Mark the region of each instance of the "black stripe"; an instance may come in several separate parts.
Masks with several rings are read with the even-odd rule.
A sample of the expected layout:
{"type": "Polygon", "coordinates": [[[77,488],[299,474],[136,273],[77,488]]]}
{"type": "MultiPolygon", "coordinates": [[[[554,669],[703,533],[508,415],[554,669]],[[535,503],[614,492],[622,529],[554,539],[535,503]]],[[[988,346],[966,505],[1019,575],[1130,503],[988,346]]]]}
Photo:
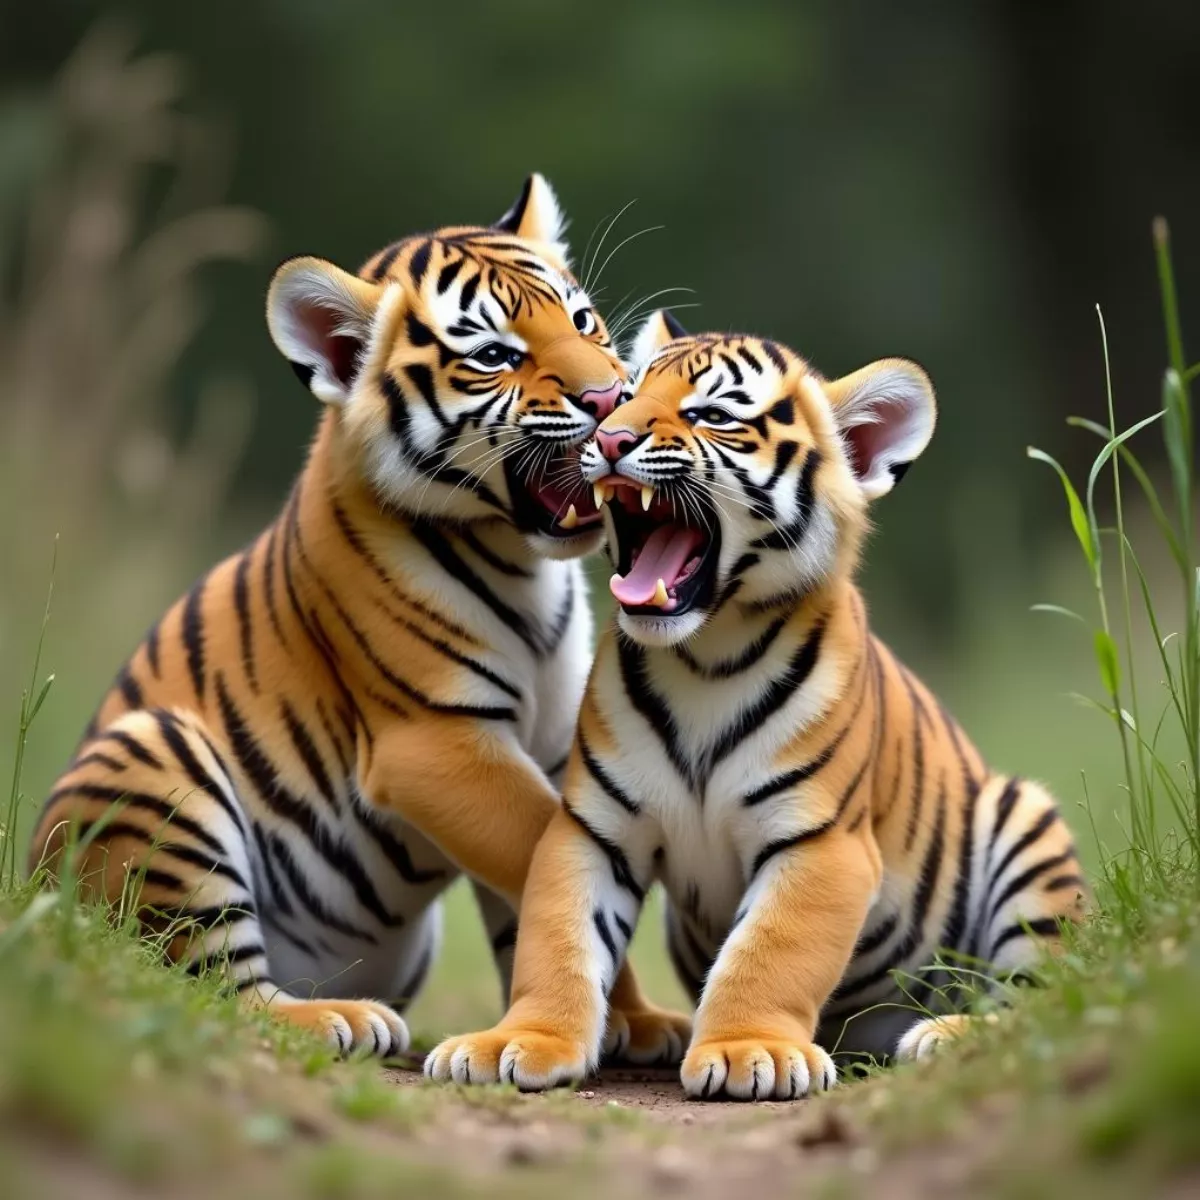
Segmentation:
{"type": "Polygon", "coordinates": [[[433,961],[434,945],[431,938],[425,943],[420,956],[412,971],[404,983],[398,995],[393,999],[393,1006],[398,1008],[401,1012],[417,995],[424,983],[433,961]]]}
{"type": "Polygon", "coordinates": [[[609,860],[615,883],[629,892],[640,902],[645,898],[645,890],[638,882],[623,851],[614,843],[594,829],[573,807],[564,801],[563,809],[601,850],[609,860]]]}
{"type": "Polygon", "coordinates": [[[975,834],[974,825],[979,789],[971,784],[967,792],[961,830],[960,852],[952,906],[942,933],[941,942],[943,947],[957,951],[964,950],[963,939],[967,928],[968,910],[973,867],[975,834]]]}
{"type": "Polygon", "coordinates": [[[491,946],[493,955],[500,955],[515,947],[517,936],[517,926],[515,922],[506,925],[491,938],[491,946]]]}
{"type": "Polygon", "coordinates": [[[783,792],[799,783],[809,780],[829,763],[854,722],[855,717],[851,718],[830,744],[811,761],[773,778],[744,796],[742,802],[745,807],[752,807],[783,792]]]}
{"type": "Polygon", "coordinates": [[[536,655],[541,656],[540,641],[524,617],[498,597],[450,545],[441,532],[430,522],[418,520],[413,523],[413,534],[443,569],[469,590],[512,630],[536,655]]]}
{"type": "Polygon", "coordinates": [[[127,705],[131,709],[140,709],[143,705],[143,696],[142,689],[131,673],[130,665],[125,664],[117,676],[116,685],[127,705]]]}
{"type": "Polygon", "coordinates": [[[273,986],[273,982],[268,975],[259,975],[249,977],[239,981],[234,984],[234,993],[238,995],[253,988],[259,988],[263,986],[273,986]]]}
{"type": "Polygon", "coordinates": [[[192,889],[185,889],[184,882],[177,876],[157,868],[149,867],[131,873],[144,885],[151,885],[178,892],[190,891],[192,889]]]}
{"type": "Polygon", "coordinates": [[[989,950],[989,958],[994,959],[998,954],[1001,948],[1011,941],[1022,936],[1034,936],[1045,937],[1061,935],[1061,923],[1058,918],[1050,917],[1015,923],[1007,927],[993,942],[989,950]]]}
{"type": "Polygon", "coordinates": [[[904,845],[905,852],[911,849],[918,831],[925,793],[925,760],[922,718],[919,698],[916,693],[908,673],[901,668],[901,675],[907,691],[912,709],[913,737],[912,755],[913,773],[910,794],[909,817],[906,829],[904,845]]]}
{"type": "Polygon", "coordinates": [[[477,273],[466,280],[460,291],[459,304],[460,311],[465,314],[472,304],[476,296],[481,279],[481,273],[477,273]]]}
{"type": "Polygon", "coordinates": [[[207,578],[200,580],[188,594],[181,614],[181,634],[186,653],[186,659],[189,672],[196,695],[202,702],[205,697],[205,636],[202,606],[205,586],[207,582],[207,578]]]}
{"type": "Polygon", "coordinates": [[[808,454],[798,477],[795,500],[797,515],[790,525],[782,528],[774,528],[751,543],[751,548],[790,551],[799,545],[806,532],[814,510],[814,475],[821,462],[821,454],[813,448],[808,454]]]}
{"type": "Polygon", "coordinates": [[[94,750],[75,759],[71,765],[71,771],[90,765],[99,765],[119,774],[127,769],[127,764],[116,759],[98,750],[94,750]]]}
{"type": "Polygon", "coordinates": [[[436,340],[432,330],[411,311],[406,316],[406,328],[408,340],[412,346],[420,348],[433,344],[436,340]]]}
{"type": "Polygon", "coordinates": [[[434,700],[425,693],[396,674],[380,656],[325,582],[318,577],[318,581],[327,598],[334,607],[340,620],[364,656],[388,684],[407,698],[417,703],[429,711],[447,715],[513,721],[517,719],[516,710],[510,707],[445,703],[434,700]]]}
{"type": "Polygon", "coordinates": [[[474,644],[479,644],[477,639],[461,625],[454,623],[416,599],[401,592],[392,577],[372,555],[342,507],[335,502],[333,506],[333,514],[340,531],[353,551],[360,556],[371,571],[399,601],[419,614],[454,635],[474,644]]]}
{"type": "Polygon", "coordinates": [[[1059,816],[1056,808],[1052,807],[1042,813],[1038,820],[1021,835],[1008,849],[1001,860],[990,872],[984,899],[986,907],[990,909],[992,892],[1016,857],[1040,838],[1059,821],[1059,816]]]}
{"type": "Polygon", "coordinates": [[[153,624],[147,635],[145,645],[148,662],[152,672],[156,678],[160,678],[160,622],[153,624]]]}
{"type": "MultiPolygon", "coordinates": [[[[99,846],[122,836],[146,846],[155,860],[162,854],[196,867],[206,874],[219,875],[229,880],[248,895],[253,893],[239,872],[223,858],[215,858],[197,849],[180,843],[163,840],[161,831],[150,831],[125,821],[115,820],[106,823],[93,834],[99,822],[86,822],[80,826],[80,838],[89,838],[91,846],[99,846]]],[[[224,854],[219,842],[216,846],[218,853],[224,854]]],[[[173,822],[177,828],[184,828],[180,822],[173,822]]],[[[134,875],[141,873],[135,869],[134,875]]]]}
{"type": "Polygon", "coordinates": [[[836,823],[837,817],[827,820],[819,825],[787,838],[777,839],[762,847],[753,862],[749,875],[751,883],[767,862],[779,854],[795,848],[807,842],[814,840],[831,830],[836,823]]]}
{"type": "Polygon", "coordinates": [[[414,863],[407,846],[382,824],[381,820],[373,811],[355,806],[354,811],[361,827],[374,840],[378,847],[403,880],[410,885],[420,886],[444,880],[448,873],[442,868],[418,868],[414,863]]]}
{"type": "Polygon", "coordinates": [[[612,961],[612,970],[614,974],[618,970],[620,962],[618,950],[612,933],[609,927],[603,909],[597,908],[593,912],[593,924],[612,961]]]}
{"type": "Polygon", "coordinates": [[[410,432],[411,416],[407,398],[399,382],[390,372],[384,371],[380,376],[379,385],[387,403],[389,416],[389,426],[392,433],[401,443],[401,449],[407,452],[407,444],[410,432]]]}
{"type": "Polygon", "coordinates": [[[522,698],[520,690],[505,678],[477,660],[459,651],[444,640],[432,635],[408,618],[394,612],[380,601],[381,608],[391,619],[404,627],[417,638],[449,659],[489,682],[506,694],[519,702],[522,698]]]}
{"type": "Polygon", "coordinates": [[[1016,777],[1010,778],[995,805],[995,818],[988,845],[985,862],[990,867],[994,850],[998,840],[1013,812],[1019,795],[1020,780],[1016,777]]]}
{"type": "MultiPolygon", "coordinates": [[[[227,969],[250,960],[261,957],[265,959],[266,955],[265,949],[261,944],[253,943],[231,950],[219,949],[193,960],[187,967],[187,973],[195,978],[217,970],[227,969]]],[[[251,982],[262,982],[253,976],[242,982],[247,985],[251,982]]]]}
{"type": "Polygon", "coordinates": [[[640,814],[640,807],[616,782],[600,763],[596,760],[589,747],[582,729],[577,730],[577,743],[585,768],[607,797],[611,799],[631,815],[640,814]]]}
{"type": "Polygon", "coordinates": [[[788,367],[787,361],[777,345],[772,341],[768,340],[764,340],[759,343],[766,355],[776,367],[780,374],[786,374],[788,367]]]}
{"type": "Polygon", "coordinates": [[[675,653],[694,673],[708,680],[726,679],[742,673],[757,664],[765,655],[788,623],[786,613],[773,620],[762,633],[741,650],[738,655],[708,665],[699,663],[684,645],[676,647],[675,653]]]}
{"type": "Polygon", "coordinates": [[[511,577],[532,578],[533,572],[517,564],[511,563],[494,552],[482,542],[470,528],[464,528],[459,535],[465,544],[484,561],[498,571],[511,577]]]}
{"type": "MultiPolygon", "coordinates": [[[[296,898],[318,922],[335,931],[373,945],[378,945],[378,937],[369,931],[347,921],[331,911],[309,886],[308,878],[298,865],[285,841],[278,834],[269,834],[268,839],[270,853],[283,872],[296,898]]],[[[403,919],[397,919],[394,924],[401,924],[403,919]]]]}
{"type": "Polygon", "coordinates": [[[756,374],[762,374],[762,365],[749,349],[743,345],[739,345],[736,350],[739,355],[756,374]]]}
{"type": "Polygon", "coordinates": [[[1082,876],[1076,873],[1069,873],[1056,876],[1045,884],[1042,890],[1046,892],[1058,891],[1071,887],[1086,889],[1086,883],[1082,876]]]}
{"type": "MultiPolygon", "coordinates": [[[[295,915],[295,911],[276,873],[264,832],[256,822],[252,827],[256,846],[274,908],[280,913],[290,917],[295,915]]],[[[276,927],[281,928],[276,921],[276,927]]]]}
{"type": "Polygon", "coordinates": [[[663,746],[670,761],[681,778],[692,786],[696,784],[695,767],[679,742],[674,720],[666,703],[651,686],[648,676],[646,657],[643,648],[618,631],[617,644],[620,667],[625,690],[630,703],[644,718],[663,746]]]}
{"type": "Polygon", "coordinates": [[[275,580],[275,570],[277,525],[273,525],[268,533],[263,561],[263,576],[264,594],[272,626],[281,643],[287,646],[287,640],[282,628],[276,601],[275,580]]]}
{"type": "MultiPolygon", "coordinates": [[[[174,923],[208,932],[220,925],[231,927],[245,920],[256,919],[252,904],[246,901],[233,904],[223,904],[191,909],[187,908],[155,908],[155,915],[162,917],[174,923]]],[[[189,927],[176,931],[181,935],[189,932],[189,927]]]]}
{"type": "Polygon", "coordinates": [[[390,244],[382,253],[372,273],[372,277],[375,282],[380,282],[388,273],[401,249],[401,242],[390,244]]]}
{"type": "Polygon", "coordinates": [[[864,956],[872,952],[887,941],[894,933],[898,925],[899,918],[898,913],[892,913],[869,933],[863,933],[855,944],[854,957],[864,956]]]}
{"type": "Polygon", "coordinates": [[[446,416],[437,399],[432,372],[428,366],[422,363],[413,363],[404,366],[404,371],[410,381],[417,389],[425,403],[433,412],[436,418],[443,427],[448,427],[451,423],[446,416]]]}
{"type": "MultiPolygon", "coordinates": [[[[213,777],[205,770],[186,740],[178,726],[178,719],[167,710],[155,709],[153,715],[161,735],[173,755],[196,787],[218,803],[244,835],[246,827],[243,815],[213,777]]],[[[216,760],[223,767],[223,762],[208,745],[216,760]]]]}
{"type": "Polygon", "coordinates": [[[421,241],[415,249],[409,261],[409,273],[416,286],[419,290],[430,260],[432,244],[429,238],[421,241]]]}
{"type": "Polygon", "coordinates": [[[1041,876],[1049,873],[1073,860],[1075,855],[1073,846],[1059,854],[1040,860],[1013,878],[995,898],[991,900],[986,920],[986,927],[990,927],[1006,904],[1041,876]]]}
{"type": "Polygon", "coordinates": [[[614,922],[627,944],[633,933],[633,928],[628,921],[623,918],[620,914],[614,912],[612,915],[614,922]]]}
{"type": "Polygon", "coordinates": [[[155,813],[165,825],[188,834],[217,854],[225,855],[226,851],[222,843],[196,820],[180,812],[178,807],[159,797],[146,793],[132,792],[122,788],[96,784],[84,783],[76,785],[66,785],[55,790],[47,800],[48,806],[66,796],[75,796],[107,802],[111,805],[120,805],[120,810],[143,810],[155,813]]]}
{"type": "Polygon", "coordinates": [[[253,692],[258,693],[259,689],[256,674],[256,665],[254,656],[252,619],[249,601],[248,573],[252,555],[250,551],[245,551],[239,559],[235,574],[234,585],[234,600],[239,629],[240,650],[243,669],[253,692]]]}
{"type": "MultiPolygon", "coordinates": [[[[280,782],[278,769],[249,730],[226,687],[223,672],[216,675],[218,703],[234,755],[264,802],[275,815],[293,825],[310,843],[318,855],[349,884],[360,905],[386,927],[395,928],[404,924],[404,915],[388,913],[361,863],[344,843],[332,836],[315,815],[312,809],[280,782]]],[[[278,851],[278,839],[273,836],[270,844],[278,851]]]]}
{"type": "Polygon", "coordinates": [[[300,719],[289,702],[284,698],[281,702],[281,712],[293,746],[322,797],[335,812],[340,812],[340,806],[333,782],[308,729],[300,719]]]}
{"type": "Polygon", "coordinates": [[[804,641],[797,649],[783,674],[771,682],[761,697],[720,735],[710,752],[710,764],[715,765],[735,749],[745,738],[758,729],[772,716],[779,711],[807,679],[817,661],[826,624],[825,618],[816,621],[804,641]]]}
{"type": "Polygon", "coordinates": [[[318,697],[316,703],[317,711],[322,727],[336,754],[341,777],[347,780],[353,773],[353,768],[349,757],[334,726],[327,713],[326,706],[322,698],[318,697]]]}
{"type": "Polygon", "coordinates": [[[466,260],[460,257],[453,257],[441,269],[437,277],[436,288],[438,294],[444,294],[449,288],[463,267],[466,260]]]}

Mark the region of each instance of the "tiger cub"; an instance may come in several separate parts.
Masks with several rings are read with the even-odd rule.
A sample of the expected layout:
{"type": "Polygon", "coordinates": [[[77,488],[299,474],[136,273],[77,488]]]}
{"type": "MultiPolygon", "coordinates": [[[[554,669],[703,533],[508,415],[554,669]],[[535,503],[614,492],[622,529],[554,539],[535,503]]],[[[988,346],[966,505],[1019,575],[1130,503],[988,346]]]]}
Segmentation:
{"type": "MultiPolygon", "coordinates": [[[[373,256],[356,276],[312,256],[285,261],[270,284],[266,318],[275,345],[325,409],[309,458],[279,519],[246,549],[213,569],[150,630],[105,697],[73,762],[58,781],[32,840],[31,867],[56,864],[77,836],[85,889],[111,901],[134,879],[148,928],[178,932],[168,949],[193,972],[223,969],[246,1002],[322,1034],[338,1048],[393,1052],[409,1042],[399,1010],[416,992],[439,947],[439,895],[460,872],[472,878],[507,996],[517,906],[534,846],[553,813],[589,661],[590,617],[580,565],[567,560],[599,546],[602,520],[578,471],[578,446],[616,404],[625,375],[600,316],[569,270],[559,207],[549,184],[533,174],[513,208],[491,227],[452,227],[398,241],[373,256]]],[[[686,1020],[649,1008],[627,977],[611,1032],[614,1049],[652,1055],[679,1042],[686,1020]]]]}
{"type": "Polygon", "coordinates": [[[584,471],[604,509],[618,616],[601,641],[586,691],[560,810],[536,851],[522,911],[511,1009],[496,1029],[445,1041],[426,1060],[435,1079],[508,1080],[531,1090],[576,1080],[595,1065],[610,989],[652,882],[661,881],[669,898],[667,941],[679,975],[699,1003],[681,1080],[690,1096],[789,1100],[833,1085],[837,1074],[829,1050],[918,1057],[961,1028],[961,1015],[922,1020],[952,989],[934,961],[943,948],[1010,972],[1026,969],[1083,909],[1085,888],[1070,836],[1051,798],[1037,785],[992,773],[938,701],[869,630],[864,603],[853,582],[870,501],[890,491],[931,439],[935,401],[925,372],[904,359],[883,360],[837,380],[824,380],[797,354],[765,338],[684,334],[668,315],[658,313],[641,333],[633,398],[604,420],[583,454],[584,471]]]}

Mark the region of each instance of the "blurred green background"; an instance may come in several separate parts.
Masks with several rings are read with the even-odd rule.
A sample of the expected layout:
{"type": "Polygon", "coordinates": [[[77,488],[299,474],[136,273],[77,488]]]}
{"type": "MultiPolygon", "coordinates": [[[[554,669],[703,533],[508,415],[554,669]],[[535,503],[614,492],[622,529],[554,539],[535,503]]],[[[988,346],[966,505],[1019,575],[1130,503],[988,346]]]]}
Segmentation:
{"type": "MultiPolygon", "coordinates": [[[[1094,686],[1083,629],[1027,610],[1034,601],[1089,604],[1052,475],[1024,459],[1026,443],[1039,444],[1080,471],[1096,447],[1063,424],[1070,412],[1104,419],[1104,370],[1094,304],[1107,320],[1119,421],[1155,411],[1164,356],[1148,223],[1157,212],[1173,219],[1186,336],[1200,346],[1200,118],[1194,88],[1200,5],[1150,0],[1131,10],[1119,3],[697,3],[574,5],[535,0],[469,5],[259,0],[201,5],[0,0],[0,565],[0,723],[14,728],[58,535],[58,567],[45,662],[58,676],[28,751],[25,790],[39,798],[64,763],[103,686],[146,627],[204,566],[239,545],[279,504],[316,421],[315,404],[270,347],[260,309],[272,266],[289,253],[315,252],[354,268],[380,245],[415,229],[498,217],[533,168],[549,175],[571,217],[576,254],[601,221],[635,199],[607,244],[656,225],[613,257],[600,284],[600,307],[670,286],[695,289],[678,315],[691,327],[748,329],[781,338],[833,375],[891,353],[920,360],[939,388],[941,424],[927,457],[880,509],[865,580],[877,626],[942,693],[995,764],[1047,780],[1077,815],[1086,774],[1096,822],[1109,844],[1121,843],[1113,742],[1100,717],[1066,697],[1094,686]]],[[[454,898],[448,955],[416,1021],[447,1028],[494,1010],[494,991],[466,896],[454,898]]],[[[638,952],[665,993],[656,928],[642,928],[638,952]]],[[[8,777],[13,742],[0,737],[0,777],[8,777]]],[[[1161,462],[1150,430],[1146,460],[1161,462]]]]}

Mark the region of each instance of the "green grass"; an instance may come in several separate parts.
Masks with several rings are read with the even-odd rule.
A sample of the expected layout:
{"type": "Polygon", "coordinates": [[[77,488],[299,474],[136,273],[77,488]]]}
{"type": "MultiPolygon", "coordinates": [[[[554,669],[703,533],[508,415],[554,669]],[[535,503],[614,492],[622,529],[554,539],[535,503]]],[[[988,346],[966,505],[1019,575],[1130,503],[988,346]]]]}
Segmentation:
{"type": "MultiPolygon", "coordinates": [[[[523,1098],[508,1089],[470,1092],[398,1085],[371,1062],[337,1063],[319,1044],[238,1007],[214,979],[191,980],[138,937],[132,921],[78,903],[69,881],[49,892],[20,881],[20,845],[29,810],[22,785],[34,723],[58,694],[42,667],[44,619],[17,718],[12,781],[0,836],[0,1174],[23,1194],[75,1194],[81,1177],[178,1193],[347,1198],[422,1196],[655,1194],[671,1179],[698,1195],[728,1193],[733,1171],[760,1173],[758,1191],[786,1181],[800,1194],[852,1196],[905,1185],[922,1194],[950,1186],[976,1196],[1101,1198],[1196,1182],[1200,1120],[1200,782],[1200,550],[1196,543],[1196,444],[1189,386],[1200,374],[1184,357],[1164,226],[1155,225],[1169,354],[1161,410],[1120,432],[1107,395],[1107,423],[1074,422],[1102,443],[1082,488],[1044,453],[1031,451],[1059,472],[1083,569],[1051,609],[1035,651],[1026,644],[1016,673],[1011,622],[955,658],[953,671],[927,673],[970,727],[985,694],[1009,722],[989,725],[1008,765],[1033,773],[1080,745],[1077,829],[1096,882],[1097,911],[1043,974],[1043,983],[979,1022],[953,1053],[844,1087],[827,1099],[782,1110],[709,1109],[703,1121],[660,1126],[628,1109],[591,1108],[572,1095],[523,1098]],[[1062,717],[1062,702],[1026,665],[1071,662],[1090,656],[1098,698],[1062,717]],[[1143,463],[1147,438],[1162,435],[1167,468],[1159,484],[1143,463]],[[1078,615],[1090,598],[1095,618],[1078,615]]],[[[458,886],[448,895],[445,948],[431,983],[409,1016],[418,1044],[495,1019],[500,997],[470,892],[458,886]]],[[[660,914],[653,897],[632,953],[648,990],[664,1003],[683,1002],[662,951],[660,914]]]]}

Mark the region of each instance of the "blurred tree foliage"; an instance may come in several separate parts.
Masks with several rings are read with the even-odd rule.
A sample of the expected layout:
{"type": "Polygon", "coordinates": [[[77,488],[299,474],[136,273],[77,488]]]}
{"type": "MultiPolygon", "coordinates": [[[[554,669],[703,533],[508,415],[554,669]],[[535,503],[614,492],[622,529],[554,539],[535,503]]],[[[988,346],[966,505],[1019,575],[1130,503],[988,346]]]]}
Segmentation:
{"type": "MultiPolygon", "coordinates": [[[[608,242],[660,223],[613,258],[600,287],[610,306],[630,288],[694,287],[700,307],[679,312],[687,325],[769,331],[833,374],[886,354],[910,355],[928,367],[941,397],[942,425],[927,459],[880,515],[886,530],[873,551],[875,587],[940,621],[952,616],[980,587],[970,577],[1015,570],[1058,518],[1053,482],[1022,460],[1027,441],[1062,450],[1061,416],[1100,409],[1103,373],[1092,305],[1101,303],[1109,326],[1120,409],[1146,413],[1156,401],[1162,353],[1148,225],[1156,211],[1173,218],[1182,295],[1200,295],[1200,110],[1195,91],[1200,5],[1162,0],[1043,3],[712,3],[683,0],[595,5],[513,0],[500,4],[390,3],[386,0],[217,0],[207,3],[0,0],[0,230],[23,178],[35,179],[53,132],[50,79],[96,19],[122,13],[147,49],[172,51],[187,65],[191,111],[227,134],[228,157],[211,147],[212,190],[269,218],[272,255],[315,252],[353,266],[394,236],[444,222],[488,220],[502,212],[530,168],[547,173],[573,217],[577,254],[601,218],[638,199],[608,242]]],[[[175,422],[186,427],[214,365],[245,372],[259,397],[253,441],[237,486],[246,508],[279,497],[315,422],[312,403],[270,348],[260,311],[271,254],[256,263],[206,268],[213,314],[179,362],[172,390],[175,422]]],[[[0,274],[12,270],[0,238],[0,274]]]]}

